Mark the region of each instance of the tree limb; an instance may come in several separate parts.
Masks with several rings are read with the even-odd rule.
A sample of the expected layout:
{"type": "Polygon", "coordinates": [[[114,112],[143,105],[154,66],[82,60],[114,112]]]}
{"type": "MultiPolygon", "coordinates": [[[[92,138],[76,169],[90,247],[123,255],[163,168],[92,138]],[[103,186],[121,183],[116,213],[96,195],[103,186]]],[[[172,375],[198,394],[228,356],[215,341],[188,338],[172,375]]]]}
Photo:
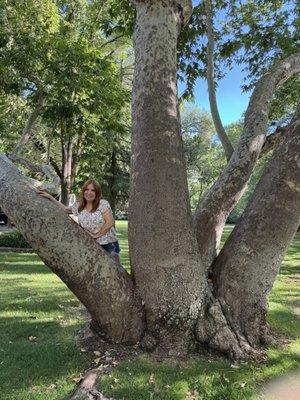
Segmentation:
{"type": "Polygon", "coordinates": [[[88,309],[92,318],[93,325],[98,331],[116,342],[125,342],[134,343],[138,341],[143,331],[142,312],[140,304],[135,297],[132,280],[128,273],[109,256],[90,235],[77,224],[61,209],[47,199],[37,194],[35,190],[28,181],[5,155],[0,155],[0,205],[41,258],[62,280],[88,309]]]}
{"type": "Polygon", "coordinates": [[[204,2],[206,11],[207,31],[207,37],[208,41],[207,46],[207,78],[209,98],[211,112],[215,128],[218,136],[221,142],[224,149],[227,161],[229,161],[232,155],[234,150],[232,145],[227,135],[222,123],[219,113],[217,104],[215,87],[214,76],[214,45],[213,24],[212,9],[210,0],[205,0],[204,2]]]}
{"type": "Polygon", "coordinates": [[[28,178],[33,186],[36,188],[49,191],[51,193],[59,193],[60,187],[60,179],[50,166],[46,164],[40,164],[42,165],[35,164],[24,158],[17,155],[12,155],[12,154],[8,156],[10,160],[14,162],[23,166],[29,170],[35,173],[39,173],[45,176],[50,182],[41,182],[35,179],[28,178]]]}
{"type": "Polygon", "coordinates": [[[272,287],[285,252],[300,223],[300,106],[297,113],[288,126],[277,147],[244,212],[217,258],[213,266],[213,278],[215,291],[223,305],[225,312],[229,315],[235,326],[239,326],[252,345],[259,343],[262,334],[261,327],[266,327],[266,319],[267,297],[272,287]],[[242,302],[236,301],[242,298],[242,302]]]}
{"type": "Polygon", "coordinates": [[[196,232],[199,248],[204,260],[207,260],[207,268],[214,259],[225,222],[227,217],[242,195],[245,189],[251,173],[258,158],[265,140],[267,129],[270,100],[278,87],[291,77],[300,72],[300,53],[296,53],[288,57],[272,67],[258,82],[252,95],[245,116],[245,121],[243,131],[241,137],[233,154],[226,168],[212,187],[198,205],[194,218],[196,232]]]}
{"type": "Polygon", "coordinates": [[[44,98],[43,94],[40,94],[38,98],[38,102],[36,107],[32,113],[31,113],[23,130],[22,135],[18,143],[12,153],[13,156],[17,155],[21,153],[24,147],[30,138],[32,133],[32,130],[33,126],[37,119],[40,113],[43,106],[44,98]]]}
{"type": "MultiPolygon", "coordinates": [[[[33,143],[36,148],[41,152],[44,153],[49,153],[48,149],[46,149],[45,145],[38,139],[34,137],[33,138],[33,143]]],[[[49,156],[49,162],[52,167],[56,173],[59,178],[61,179],[62,175],[59,167],[56,162],[52,156],[49,156]]]]}

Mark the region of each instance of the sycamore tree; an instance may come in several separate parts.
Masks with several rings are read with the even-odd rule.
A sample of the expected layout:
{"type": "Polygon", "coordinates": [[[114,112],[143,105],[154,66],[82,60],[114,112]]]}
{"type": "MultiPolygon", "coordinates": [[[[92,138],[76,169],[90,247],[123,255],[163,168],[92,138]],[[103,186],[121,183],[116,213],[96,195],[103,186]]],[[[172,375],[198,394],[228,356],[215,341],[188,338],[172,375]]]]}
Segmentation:
{"type": "Polygon", "coordinates": [[[90,311],[93,330],[113,341],[131,344],[139,342],[147,349],[158,352],[162,350],[171,355],[185,354],[199,345],[204,345],[238,359],[248,357],[256,353],[271,337],[266,324],[267,299],[286,250],[299,224],[300,210],[300,112],[299,107],[280,140],[241,218],[219,254],[216,251],[227,216],[241,197],[266,139],[270,101],[280,86],[300,72],[300,53],[295,53],[277,62],[257,82],[245,116],[243,131],[230,160],[214,184],[198,204],[193,216],[190,206],[177,94],[177,42],[180,32],[191,16],[192,1],[182,0],[176,3],[170,0],[133,0],[136,15],[133,39],[135,54],[135,68],[133,84],[131,170],[129,212],[129,244],[131,267],[130,275],[109,257],[88,234],[52,203],[37,194],[34,187],[4,155],[0,155],[0,204],[43,260],[66,284],[90,311]],[[207,283],[207,274],[210,269],[213,274],[212,286],[207,283]]]}

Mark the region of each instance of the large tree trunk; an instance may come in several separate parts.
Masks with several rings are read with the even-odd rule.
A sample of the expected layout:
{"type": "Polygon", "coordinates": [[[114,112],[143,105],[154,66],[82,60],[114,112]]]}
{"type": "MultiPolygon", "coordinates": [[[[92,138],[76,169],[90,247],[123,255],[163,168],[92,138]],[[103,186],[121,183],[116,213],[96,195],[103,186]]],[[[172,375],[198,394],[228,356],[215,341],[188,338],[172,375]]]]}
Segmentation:
{"type": "Polygon", "coordinates": [[[117,342],[124,342],[135,343],[141,336],[143,329],[141,305],[137,301],[131,279],[125,270],[115,265],[113,259],[104,252],[98,244],[60,209],[48,200],[43,198],[30,186],[28,182],[11,162],[4,155],[0,155],[0,200],[1,206],[4,210],[45,263],[59,276],[90,312],[94,327],[103,334],[117,342]]]}
{"type": "Polygon", "coordinates": [[[216,261],[213,269],[216,295],[232,327],[245,336],[252,346],[257,346],[264,337],[266,324],[267,298],[272,287],[288,245],[296,232],[300,222],[300,111],[298,116],[288,128],[273,156],[250,201],[240,220],[227,241],[216,261]]]}
{"type": "Polygon", "coordinates": [[[188,332],[193,325],[200,309],[205,290],[205,281],[200,262],[191,217],[182,140],[180,133],[180,123],[177,98],[177,38],[182,24],[182,9],[172,1],[134,1],[137,13],[134,41],[136,64],[133,84],[131,186],[129,210],[129,236],[130,256],[135,282],[145,305],[146,317],[148,330],[163,340],[164,332],[169,338],[169,332],[183,331],[188,332]]]}

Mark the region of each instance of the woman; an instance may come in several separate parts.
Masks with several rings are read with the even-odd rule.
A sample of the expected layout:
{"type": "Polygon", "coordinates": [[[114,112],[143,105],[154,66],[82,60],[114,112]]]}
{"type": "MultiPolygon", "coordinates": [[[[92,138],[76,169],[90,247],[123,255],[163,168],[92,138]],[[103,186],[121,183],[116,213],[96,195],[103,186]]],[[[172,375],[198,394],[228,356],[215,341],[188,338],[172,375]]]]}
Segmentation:
{"type": "Polygon", "coordinates": [[[59,202],[46,192],[39,192],[43,197],[47,198],[58,205],[60,207],[67,213],[71,213],[78,217],[78,224],[89,233],[101,246],[105,250],[109,253],[119,254],[120,250],[119,244],[116,236],[115,223],[109,203],[105,200],[101,198],[102,194],[100,184],[96,181],[92,179],[85,182],[81,190],[79,201],[74,203],[72,206],[68,207],[59,202]]]}

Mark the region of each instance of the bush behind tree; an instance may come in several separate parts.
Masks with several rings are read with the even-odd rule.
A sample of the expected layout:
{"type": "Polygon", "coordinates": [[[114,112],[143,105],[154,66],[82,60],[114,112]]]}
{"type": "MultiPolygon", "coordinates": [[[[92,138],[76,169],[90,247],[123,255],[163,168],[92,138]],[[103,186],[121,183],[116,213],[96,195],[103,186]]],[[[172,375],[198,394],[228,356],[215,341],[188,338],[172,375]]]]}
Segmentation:
{"type": "Polygon", "coordinates": [[[0,247],[4,247],[21,248],[30,248],[32,247],[28,244],[19,231],[15,230],[15,231],[4,233],[0,235],[0,247]]]}

